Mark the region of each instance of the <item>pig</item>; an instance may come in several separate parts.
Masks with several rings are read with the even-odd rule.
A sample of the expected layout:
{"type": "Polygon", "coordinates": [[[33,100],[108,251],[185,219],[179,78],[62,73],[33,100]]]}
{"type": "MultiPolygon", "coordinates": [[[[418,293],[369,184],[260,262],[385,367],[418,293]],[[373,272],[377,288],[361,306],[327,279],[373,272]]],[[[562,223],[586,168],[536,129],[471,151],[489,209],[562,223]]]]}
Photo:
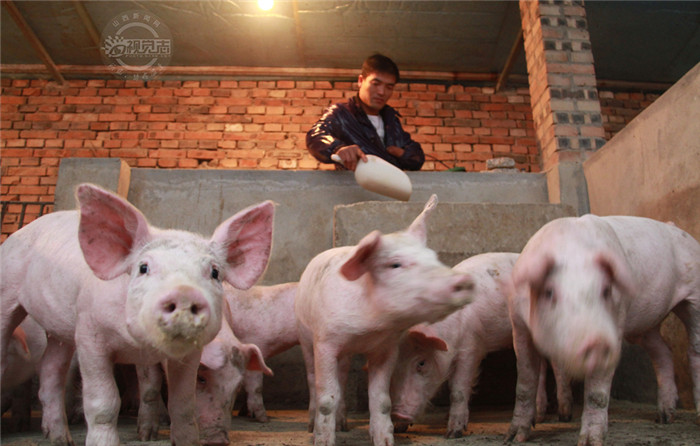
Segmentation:
{"type": "Polygon", "coordinates": [[[386,235],[374,231],[364,237],[357,246],[336,247],[323,252],[313,258],[303,272],[299,282],[295,304],[295,313],[298,321],[299,337],[306,366],[310,395],[309,414],[310,418],[309,429],[314,431],[314,445],[335,445],[335,428],[346,429],[343,393],[352,354],[365,354],[368,361],[368,386],[371,438],[374,445],[394,445],[389,388],[391,375],[397,356],[399,339],[405,330],[421,322],[436,322],[470,302],[473,297],[474,284],[470,276],[453,271],[438,260],[436,253],[426,246],[426,220],[438,203],[434,194],[421,213],[406,230],[386,235]]]}
{"type": "MultiPolygon", "coordinates": [[[[453,267],[453,271],[468,274],[474,278],[476,288],[474,302],[451,314],[444,319],[431,325],[420,324],[411,328],[401,341],[398,361],[393,374],[391,383],[392,417],[395,421],[395,432],[403,432],[423,411],[430,398],[435,395],[444,381],[449,380],[451,402],[446,437],[459,439],[467,428],[469,417],[469,401],[473,387],[478,377],[479,365],[487,353],[512,347],[512,330],[507,305],[507,293],[510,288],[510,278],[513,266],[518,257],[517,253],[484,253],[467,259],[453,267]]],[[[571,420],[571,391],[565,379],[558,379],[558,385],[560,420],[571,420]]],[[[544,417],[547,403],[545,383],[542,379],[538,391],[538,417],[544,417]]]]}
{"type": "Polygon", "coordinates": [[[12,412],[11,422],[13,430],[22,431],[29,430],[31,417],[32,378],[36,375],[40,360],[46,348],[47,338],[45,330],[31,317],[27,317],[13,332],[9,341],[7,361],[7,371],[2,377],[2,413],[11,408],[12,412]]]}
{"type": "MultiPolygon", "coordinates": [[[[234,333],[241,341],[257,345],[262,352],[264,358],[268,359],[287,350],[292,347],[299,344],[296,318],[294,312],[294,303],[298,282],[291,282],[269,286],[255,286],[248,290],[239,290],[230,286],[224,286],[225,298],[228,304],[228,311],[225,311],[224,316],[233,329],[234,333]]],[[[263,422],[269,422],[264,406],[262,394],[263,377],[259,370],[247,370],[244,374],[244,388],[246,392],[246,409],[249,415],[258,421],[263,422]]]]}
{"type": "MultiPolygon", "coordinates": [[[[203,348],[197,375],[196,400],[197,421],[200,431],[201,442],[208,445],[228,445],[230,441],[228,435],[231,425],[231,413],[238,390],[242,386],[246,369],[272,375],[272,371],[265,363],[260,349],[255,344],[244,344],[235,336],[226,318],[223,318],[220,331],[214,339],[203,348]]],[[[137,366],[137,373],[139,384],[139,397],[140,401],[137,428],[141,439],[156,439],[164,406],[161,396],[162,376],[161,367],[156,366],[137,366]]],[[[226,300],[223,300],[223,314],[231,313],[226,300]]]]}
{"type": "Polygon", "coordinates": [[[562,368],[567,375],[584,381],[584,406],[578,445],[603,445],[608,426],[607,412],[612,378],[619,359],[623,338],[639,343],[648,351],[657,374],[659,422],[670,422],[673,418],[677,397],[671,353],[658,331],[661,323],[671,310],[684,322],[689,338],[689,361],[694,384],[694,396],[696,407],[700,413],[700,244],[687,233],[674,226],[643,217],[586,215],[579,218],[564,218],[551,221],[531,237],[515,264],[513,272],[513,289],[508,304],[512,322],[518,373],[516,401],[512,420],[506,439],[521,442],[528,438],[535,415],[535,380],[540,353],[562,368]]]}
{"type": "Polygon", "coordinates": [[[43,216],[11,235],[0,247],[2,312],[1,321],[2,347],[2,377],[5,373],[9,335],[28,313],[48,332],[48,343],[39,368],[40,387],[39,398],[43,407],[42,429],[53,444],[73,444],[66,422],[62,388],[73,352],[77,352],[82,379],[84,411],[87,423],[86,445],[116,445],[120,442],[116,426],[119,409],[119,396],[113,373],[114,363],[153,364],[165,361],[169,396],[168,409],[171,420],[171,443],[179,445],[199,444],[199,434],[195,417],[196,374],[203,346],[215,337],[221,326],[222,280],[241,288],[250,288],[265,270],[271,249],[273,204],[266,202],[244,209],[218,226],[209,240],[188,231],[159,229],[150,225],[143,214],[127,201],[94,185],[82,184],[75,191],[80,210],[57,212],[43,216]]]}

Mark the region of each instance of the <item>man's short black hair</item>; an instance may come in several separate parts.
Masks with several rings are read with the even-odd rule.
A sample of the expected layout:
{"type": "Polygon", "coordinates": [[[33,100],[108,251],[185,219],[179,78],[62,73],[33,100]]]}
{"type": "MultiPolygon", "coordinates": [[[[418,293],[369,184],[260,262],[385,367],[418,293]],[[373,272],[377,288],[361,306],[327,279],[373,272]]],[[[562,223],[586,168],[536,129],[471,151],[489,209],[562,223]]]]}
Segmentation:
{"type": "Polygon", "coordinates": [[[365,78],[373,73],[384,73],[392,75],[395,77],[397,84],[399,81],[399,70],[396,64],[390,58],[378,53],[367,58],[362,65],[362,76],[365,78]]]}

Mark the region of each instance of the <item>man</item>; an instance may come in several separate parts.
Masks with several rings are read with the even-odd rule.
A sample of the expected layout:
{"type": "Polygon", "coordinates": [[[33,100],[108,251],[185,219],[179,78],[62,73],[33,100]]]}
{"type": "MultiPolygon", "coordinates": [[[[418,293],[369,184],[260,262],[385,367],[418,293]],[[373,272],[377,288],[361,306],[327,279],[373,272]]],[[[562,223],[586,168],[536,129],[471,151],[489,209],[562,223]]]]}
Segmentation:
{"type": "Polygon", "coordinates": [[[354,171],[358,162],[367,160],[366,154],[375,155],[404,170],[419,170],[424,162],[424,154],[419,143],[413,141],[408,133],[404,131],[399,120],[399,113],[385,103],[391,98],[395,86],[399,79],[399,71],[395,63],[386,56],[376,54],[366,59],[362,67],[362,71],[358,78],[359,93],[345,103],[340,103],[330,106],[320,119],[308,132],[306,138],[307,149],[315,158],[324,163],[333,163],[330,156],[336,153],[342,160],[342,165],[349,170],[354,171]]]}

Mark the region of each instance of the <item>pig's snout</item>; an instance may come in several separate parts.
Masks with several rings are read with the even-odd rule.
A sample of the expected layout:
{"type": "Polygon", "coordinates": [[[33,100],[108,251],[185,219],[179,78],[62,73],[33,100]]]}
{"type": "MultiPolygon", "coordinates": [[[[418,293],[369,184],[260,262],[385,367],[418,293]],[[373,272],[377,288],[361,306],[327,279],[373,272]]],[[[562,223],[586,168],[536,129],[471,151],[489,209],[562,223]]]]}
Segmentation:
{"type": "Polygon", "coordinates": [[[585,341],[577,356],[584,372],[588,375],[598,370],[607,370],[615,366],[617,360],[616,349],[606,340],[600,337],[591,337],[585,341]]]}
{"type": "Polygon", "coordinates": [[[182,286],[173,290],[163,297],[158,304],[159,318],[159,324],[162,330],[172,337],[181,338],[192,338],[198,335],[207,325],[211,317],[211,309],[209,304],[201,292],[194,288],[186,286],[182,286]]]}

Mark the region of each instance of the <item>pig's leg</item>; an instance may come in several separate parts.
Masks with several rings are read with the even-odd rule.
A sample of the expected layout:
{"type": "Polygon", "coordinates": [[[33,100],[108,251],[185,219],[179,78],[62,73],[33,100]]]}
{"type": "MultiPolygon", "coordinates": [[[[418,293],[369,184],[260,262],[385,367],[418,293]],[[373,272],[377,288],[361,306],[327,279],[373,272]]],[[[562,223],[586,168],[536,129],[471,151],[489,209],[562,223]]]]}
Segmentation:
{"type": "Polygon", "coordinates": [[[559,366],[552,363],[552,367],[556,383],[558,414],[559,421],[564,422],[568,422],[572,420],[573,397],[571,386],[571,380],[559,366]]]}
{"type": "Polygon", "coordinates": [[[27,312],[15,302],[14,296],[2,295],[2,310],[0,313],[0,322],[1,326],[0,333],[0,376],[4,377],[8,362],[7,358],[9,346],[12,336],[13,331],[17,328],[27,315],[27,312]]]}
{"type": "Polygon", "coordinates": [[[316,415],[314,423],[314,446],[335,446],[336,416],[339,399],[342,397],[340,387],[339,379],[338,356],[337,351],[332,347],[319,342],[314,344],[314,361],[316,404],[316,415]]]}
{"type": "Polygon", "coordinates": [[[540,368],[536,399],[536,422],[540,423],[545,420],[548,402],[547,397],[546,385],[548,368],[547,365],[547,361],[543,358],[540,364],[540,368]]]}
{"type": "Polygon", "coordinates": [[[168,360],[167,365],[168,409],[171,421],[171,443],[176,446],[199,445],[199,432],[196,420],[195,398],[198,366],[201,358],[201,351],[196,351],[179,360],[168,360]]]}
{"type": "Polygon", "coordinates": [[[307,332],[300,327],[300,344],[305,364],[306,369],[307,383],[309,391],[309,413],[308,432],[314,432],[314,426],[316,411],[316,399],[315,376],[315,367],[314,362],[313,346],[308,336],[304,335],[302,337],[302,331],[306,334],[307,332]]]}
{"type": "Polygon", "coordinates": [[[153,365],[136,365],[136,372],[138,379],[139,398],[140,402],[138,412],[138,417],[137,430],[140,441],[145,441],[156,440],[158,436],[160,417],[160,412],[165,407],[161,397],[162,377],[162,372],[158,364],[153,365]]]}
{"type": "Polygon", "coordinates": [[[688,348],[688,358],[693,384],[693,390],[696,409],[696,424],[700,424],[700,294],[695,296],[691,296],[689,300],[676,307],[673,312],[681,319],[685,326],[687,331],[689,347],[688,348]]]}
{"type": "Polygon", "coordinates": [[[657,422],[666,424],[672,422],[674,418],[676,404],[678,399],[677,388],[675,383],[672,353],[659,332],[659,326],[644,334],[640,342],[650,356],[656,374],[658,390],[658,409],[657,422]]]}
{"type": "Polygon", "coordinates": [[[101,354],[99,343],[93,346],[85,345],[79,345],[78,350],[79,364],[83,385],[83,401],[85,418],[87,423],[87,430],[86,445],[119,445],[117,423],[120,406],[120,398],[114,375],[114,365],[111,360],[101,354]]]}
{"type": "Polygon", "coordinates": [[[505,441],[525,442],[529,436],[531,428],[534,424],[536,415],[536,392],[541,358],[534,345],[528,329],[524,324],[513,319],[513,339],[517,362],[517,379],[515,405],[512,421],[505,441]]]}
{"type": "Polygon", "coordinates": [[[61,445],[72,445],[73,443],[67,424],[67,419],[64,402],[66,378],[74,351],[74,347],[69,344],[63,343],[52,336],[48,336],[46,349],[39,365],[39,378],[40,386],[38,395],[42,405],[42,431],[52,444],[61,445]]]}
{"type": "Polygon", "coordinates": [[[339,359],[339,381],[341,394],[338,403],[336,414],[336,430],[345,432],[348,431],[346,412],[347,412],[346,405],[346,396],[347,382],[351,364],[352,357],[349,355],[339,359]]]}
{"type": "Polygon", "coordinates": [[[263,387],[263,373],[256,371],[246,371],[244,375],[244,387],[247,395],[246,404],[248,412],[248,415],[254,418],[258,421],[265,423],[269,421],[264,405],[262,393],[263,387]]]}
{"type": "Polygon", "coordinates": [[[374,352],[368,356],[368,386],[370,421],[370,434],[374,446],[394,446],[393,427],[390,415],[391,413],[390,384],[391,377],[398,357],[398,348],[390,348],[383,352],[374,352]]]}
{"type": "Polygon", "coordinates": [[[608,408],[610,391],[614,370],[606,374],[589,376],[585,379],[584,390],[584,407],[582,417],[578,446],[603,446],[608,426],[608,408]]]}
{"type": "Polygon", "coordinates": [[[456,361],[457,365],[449,383],[450,391],[450,406],[446,437],[449,438],[460,438],[467,429],[469,418],[469,401],[471,396],[472,390],[478,376],[479,365],[485,355],[481,352],[476,351],[474,348],[467,348],[459,354],[456,361]]]}

